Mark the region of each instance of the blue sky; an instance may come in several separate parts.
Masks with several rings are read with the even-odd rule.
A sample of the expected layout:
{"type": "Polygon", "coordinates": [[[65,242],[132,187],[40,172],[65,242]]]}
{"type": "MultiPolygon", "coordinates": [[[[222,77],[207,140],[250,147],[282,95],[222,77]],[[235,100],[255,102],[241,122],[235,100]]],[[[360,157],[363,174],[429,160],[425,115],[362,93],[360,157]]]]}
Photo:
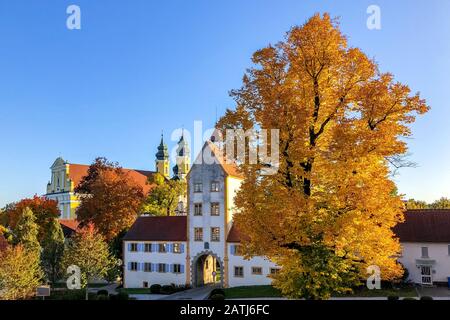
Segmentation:
{"type": "MultiPolygon", "coordinates": [[[[324,1],[204,0],[160,1],[138,0],[129,1],[81,0],[0,0],[0,205],[36,194],[43,194],[50,176],[49,168],[56,157],[61,156],[73,163],[90,163],[97,156],[105,156],[125,167],[154,170],[154,155],[162,131],[169,133],[183,125],[188,131],[193,129],[194,120],[202,120],[204,128],[210,128],[218,115],[233,104],[227,91],[239,87],[245,69],[251,65],[250,58],[253,51],[282,39],[291,26],[303,23],[316,12],[326,12],[341,17],[341,27],[352,46],[356,46],[378,61],[382,71],[389,71],[427,99],[433,109],[413,125],[413,137],[409,140],[411,160],[419,164],[417,168],[402,169],[396,179],[400,192],[409,197],[431,201],[442,196],[450,197],[450,40],[450,1],[324,1]],[[67,30],[66,25],[66,9],[71,3],[81,7],[81,30],[67,30]],[[366,29],[367,7],[372,4],[380,5],[382,30],[366,29]]],[[[170,148],[175,143],[168,140],[170,148]]]]}

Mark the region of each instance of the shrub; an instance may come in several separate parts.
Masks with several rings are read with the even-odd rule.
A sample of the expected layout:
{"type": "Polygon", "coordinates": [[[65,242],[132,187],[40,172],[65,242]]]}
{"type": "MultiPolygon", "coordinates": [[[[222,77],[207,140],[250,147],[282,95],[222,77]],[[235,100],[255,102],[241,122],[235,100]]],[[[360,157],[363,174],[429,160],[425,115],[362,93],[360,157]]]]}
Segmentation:
{"type": "Polygon", "coordinates": [[[174,287],[171,285],[165,285],[161,287],[160,293],[163,294],[171,294],[175,292],[174,287]]]}
{"type": "Polygon", "coordinates": [[[157,284],[154,284],[150,286],[150,292],[153,294],[160,294],[161,292],[161,285],[157,284]]]}
{"type": "Polygon", "coordinates": [[[424,296],[420,297],[420,300],[433,300],[433,297],[429,296],[424,296]]]}
{"type": "Polygon", "coordinates": [[[98,290],[97,293],[98,296],[102,295],[107,296],[109,295],[109,292],[107,290],[101,289],[103,290],[98,290]]]}
{"type": "Polygon", "coordinates": [[[225,291],[223,289],[219,288],[216,288],[212,290],[210,295],[220,294],[225,296],[225,291]]]}
{"type": "Polygon", "coordinates": [[[103,295],[97,295],[96,300],[109,300],[109,296],[107,295],[101,294],[103,295]]]}
{"type": "Polygon", "coordinates": [[[225,298],[226,297],[222,294],[218,293],[211,295],[210,300],[224,300],[225,298]]]}
{"type": "Polygon", "coordinates": [[[399,296],[395,295],[390,295],[386,298],[389,300],[399,300],[399,296]]]}

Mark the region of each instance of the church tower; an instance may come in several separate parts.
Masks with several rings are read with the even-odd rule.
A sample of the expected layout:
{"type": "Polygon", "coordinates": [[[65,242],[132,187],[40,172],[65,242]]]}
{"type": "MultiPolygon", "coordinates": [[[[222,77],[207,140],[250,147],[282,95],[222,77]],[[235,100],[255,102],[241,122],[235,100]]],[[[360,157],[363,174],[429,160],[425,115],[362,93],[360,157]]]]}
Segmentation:
{"type": "Polygon", "coordinates": [[[156,171],[167,178],[169,178],[169,157],[168,148],[166,144],[164,143],[163,139],[163,135],[161,135],[161,141],[159,146],[158,147],[158,151],[156,154],[156,171]]]}
{"type": "Polygon", "coordinates": [[[187,142],[184,138],[183,132],[178,143],[177,149],[176,164],[173,168],[174,176],[174,178],[179,178],[177,179],[183,180],[187,177],[186,176],[190,169],[190,150],[187,142]]]}

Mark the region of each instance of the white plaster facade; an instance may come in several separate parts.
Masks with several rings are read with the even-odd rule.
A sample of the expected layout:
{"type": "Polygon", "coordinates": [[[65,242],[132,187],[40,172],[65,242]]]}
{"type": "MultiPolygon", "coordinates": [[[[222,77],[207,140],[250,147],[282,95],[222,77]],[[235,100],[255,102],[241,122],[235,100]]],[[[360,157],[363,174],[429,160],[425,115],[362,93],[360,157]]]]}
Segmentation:
{"type": "Polygon", "coordinates": [[[450,276],[450,243],[444,243],[414,242],[402,242],[402,256],[398,259],[409,272],[409,276],[408,279],[415,283],[425,285],[432,285],[438,283],[447,283],[450,276]]]}

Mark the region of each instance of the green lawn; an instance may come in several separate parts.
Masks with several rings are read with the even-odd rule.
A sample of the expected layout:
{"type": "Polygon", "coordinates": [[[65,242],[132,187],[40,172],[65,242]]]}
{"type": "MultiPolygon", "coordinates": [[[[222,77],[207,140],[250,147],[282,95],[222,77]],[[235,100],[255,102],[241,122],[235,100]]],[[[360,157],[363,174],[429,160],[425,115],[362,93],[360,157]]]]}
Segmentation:
{"type": "Polygon", "coordinates": [[[337,297],[387,297],[391,295],[402,297],[418,297],[417,294],[416,290],[412,287],[405,287],[407,288],[393,289],[378,289],[370,290],[366,288],[360,289],[355,289],[353,294],[345,295],[334,295],[337,297]]]}
{"type": "Polygon", "coordinates": [[[281,297],[280,291],[269,285],[261,285],[259,286],[245,286],[228,288],[224,289],[225,293],[225,297],[228,299],[237,298],[247,298],[270,297],[281,297]]]}
{"type": "MultiPolygon", "coordinates": [[[[282,297],[280,291],[276,289],[269,285],[264,285],[260,286],[245,286],[229,288],[224,289],[226,298],[229,299],[250,298],[267,297],[282,297]]],[[[387,297],[391,295],[402,297],[418,297],[414,287],[406,287],[408,288],[395,289],[391,289],[369,290],[365,288],[361,289],[356,289],[353,294],[341,295],[333,295],[336,297],[387,297]]]]}

